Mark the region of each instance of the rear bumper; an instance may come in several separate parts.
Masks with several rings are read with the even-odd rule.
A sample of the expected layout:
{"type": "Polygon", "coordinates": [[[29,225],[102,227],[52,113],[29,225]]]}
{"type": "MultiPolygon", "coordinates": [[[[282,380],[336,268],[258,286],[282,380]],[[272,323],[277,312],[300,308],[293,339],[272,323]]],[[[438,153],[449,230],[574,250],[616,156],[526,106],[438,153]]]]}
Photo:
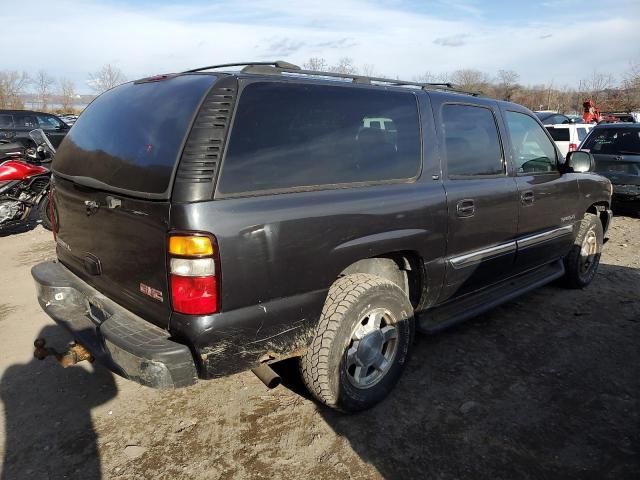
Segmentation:
{"type": "Polygon", "coordinates": [[[57,323],[63,327],[99,361],[116,373],[143,385],[155,388],[177,388],[194,384],[197,380],[197,372],[193,357],[188,347],[169,339],[170,334],[131,313],[94,289],[57,262],[45,262],[32,267],[32,275],[36,283],[38,300],[44,311],[57,323]]]}

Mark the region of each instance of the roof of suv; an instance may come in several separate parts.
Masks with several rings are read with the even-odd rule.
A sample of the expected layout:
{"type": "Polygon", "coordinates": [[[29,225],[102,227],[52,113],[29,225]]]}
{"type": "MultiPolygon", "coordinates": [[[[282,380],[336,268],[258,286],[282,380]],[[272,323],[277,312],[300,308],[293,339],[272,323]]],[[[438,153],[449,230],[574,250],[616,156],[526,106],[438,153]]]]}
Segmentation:
{"type": "Polygon", "coordinates": [[[627,128],[625,129],[631,128],[640,129],[640,123],[628,122],[617,122],[615,123],[601,123],[595,126],[594,129],[615,128],[627,128]]]}
{"type": "MultiPolygon", "coordinates": [[[[254,78],[258,77],[273,78],[273,76],[300,81],[315,82],[323,80],[343,83],[347,81],[354,84],[367,85],[373,87],[377,86],[385,88],[394,87],[411,87],[423,90],[433,90],[468,95],[478,97],[483,95],[479,92],[475,92],[460,90],[451,83],[446,82],[436,83],[428,83],[359,75],[354,73],[353,74],[308,70],[284,61],[276,61],[272,62],[254,62],[214,65],[192,69],[182,72],[182,74],[199,73],[205,73],[209,70],[218,70],[210,74],[215,74],[233,75],[239,78],[254,78]],[[239,71],[219,70],[230,67],[244,67],[239,71]]],[[[160,76],[142,80],[153,81],[160,76]]]]}

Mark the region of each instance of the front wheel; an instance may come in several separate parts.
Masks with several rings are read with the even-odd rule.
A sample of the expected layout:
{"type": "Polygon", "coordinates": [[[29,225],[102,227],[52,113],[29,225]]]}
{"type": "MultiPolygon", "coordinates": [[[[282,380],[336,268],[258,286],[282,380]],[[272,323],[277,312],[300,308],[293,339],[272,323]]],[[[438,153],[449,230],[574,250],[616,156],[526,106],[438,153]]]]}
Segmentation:
{"type": "Polygon", "coordinates": [[[41,221],[42,226],[46,229],[50,231],[52,230],[52,224],[49,213],[49,197],[47,191],[43,196],[39,203],[38,208],[38,214],[41,221]]]}
{"type": "Polygon", "coordinates": [[[564,260],[565,270],[565,281],[567,285],[572,288],[583,288],[590,284],[594,278],[599,264],[602,250],[604,234],[602,224],[597,216],[593,214],[587,213],[581,222],[577,236],[571,250],[564,260]]]}
{"type": "Polygon", "coordinates": [[[338,279],[330,289],[313,339],[306,353],[300,360],[300,369],[304,383],[316,399],[330,407],[349,412],[364,410],[381,401],[391,390],[398,380],[407,361],[414,334],[413,307],[403,290],[394,283],[381,277],[369,274],[352,274],[338,279]]]}

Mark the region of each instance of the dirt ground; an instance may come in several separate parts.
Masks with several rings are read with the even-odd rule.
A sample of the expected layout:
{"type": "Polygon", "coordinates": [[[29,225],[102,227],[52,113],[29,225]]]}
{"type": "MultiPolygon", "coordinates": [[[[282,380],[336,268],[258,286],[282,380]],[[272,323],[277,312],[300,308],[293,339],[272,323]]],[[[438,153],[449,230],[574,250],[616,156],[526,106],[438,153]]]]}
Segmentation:
{"type": "Polygon", "coordinates": [[[249,372],[171,392],[157,392],[116,377],[99,366],[82,365],[63,370],[52,360],[38,361],[32,358],[32,341],[42,335],[63,346],[68,339],[39,308],[28,268],[53,254],[52,235],[40,227],[1,238],[0,283],[0,474],[1,480],[82,478],[161,479],[274,479],[278,478],[353,479],[625,479],[640,478],[640,219],[616,216],[595,282],[585,291],[569,291],[553,284],[505,305],[462,326],[433,337],[418,336],[411,361],[392,396],[371,411],[348,417],[317,406],[303,391],[291,363],[280,366],[286,384],[270,392],[249,372]]]}

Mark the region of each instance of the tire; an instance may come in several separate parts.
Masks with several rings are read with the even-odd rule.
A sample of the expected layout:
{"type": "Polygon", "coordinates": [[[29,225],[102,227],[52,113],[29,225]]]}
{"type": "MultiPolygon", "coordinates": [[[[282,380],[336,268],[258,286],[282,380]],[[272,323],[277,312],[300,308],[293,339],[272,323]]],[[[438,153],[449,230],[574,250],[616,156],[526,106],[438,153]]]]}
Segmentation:
{"type": "Polygon", "coordinates": [[[564,280],[566,285],[571,288],[584,288],[590,284],[595,277],[600,260],[602,250],[604,234],[602,225],[599,218],[595,214],[586,213],[580,225],[579,230],[571,250],[564,260],[565,272],[564,280]]]}
{"type": "Polygon", "coordinates": [[[366,410],[384,399],[396,384],[408,359],[414,335],[413,307],[403,290],[394,283],[384,278],[370,274],[351,274],[338,279],[330,289],[313,339],[306,352],[300,360],[301,376],[308,389],[317,400],[332,408],[347,412],[366,410]]]}
{"type": "Polygon", "coordinates": [[[38,205],[38,214],[41,221],[42,226],[46,229],[50,231],[52,230],[52,224],[49,215],[49,197],[46,193],[42,198],[38,205]]]}

